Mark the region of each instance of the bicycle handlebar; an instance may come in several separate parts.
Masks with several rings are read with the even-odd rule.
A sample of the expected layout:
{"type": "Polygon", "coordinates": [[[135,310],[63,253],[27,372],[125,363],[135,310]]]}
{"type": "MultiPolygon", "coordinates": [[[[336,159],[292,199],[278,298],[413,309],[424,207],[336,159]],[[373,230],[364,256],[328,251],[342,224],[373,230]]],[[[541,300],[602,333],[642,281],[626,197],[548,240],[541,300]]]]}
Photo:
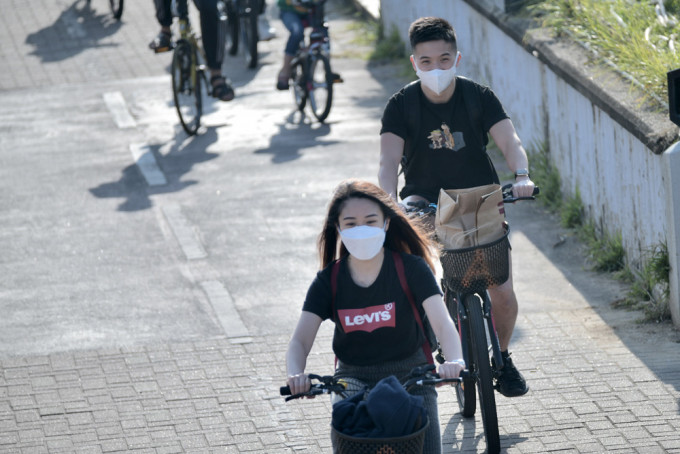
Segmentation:
{"type": "MultiPolygon", "coordinates": [[[[434,203],[427,203],[426,201],[408,202],[407,213],[417,213],[423,216],[433,214],[435,214],[438,206],[434,203]]],[[[523,200],[535,200],[535,196],[540,194],[540,190],[538,186],[534,186],[533,194],[532,196],[524,197],[513,197],[512,192],[513,184],[507,184],[501,187],[503,203],[512,203],[523,200]]]]}

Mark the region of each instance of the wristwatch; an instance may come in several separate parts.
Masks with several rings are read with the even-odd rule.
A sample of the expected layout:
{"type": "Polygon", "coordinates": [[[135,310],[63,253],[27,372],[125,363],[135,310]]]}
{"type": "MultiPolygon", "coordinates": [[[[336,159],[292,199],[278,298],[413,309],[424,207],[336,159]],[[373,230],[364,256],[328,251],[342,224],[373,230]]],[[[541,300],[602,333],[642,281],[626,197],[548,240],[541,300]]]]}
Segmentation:
{"type": "Polygon", "coordinates": [[[529,171],[527,168],[519,168],[521,169],[517,169],[514,174],[515,176],[515,178],[520,177],[528,177],[530,176],[529,171]]]}

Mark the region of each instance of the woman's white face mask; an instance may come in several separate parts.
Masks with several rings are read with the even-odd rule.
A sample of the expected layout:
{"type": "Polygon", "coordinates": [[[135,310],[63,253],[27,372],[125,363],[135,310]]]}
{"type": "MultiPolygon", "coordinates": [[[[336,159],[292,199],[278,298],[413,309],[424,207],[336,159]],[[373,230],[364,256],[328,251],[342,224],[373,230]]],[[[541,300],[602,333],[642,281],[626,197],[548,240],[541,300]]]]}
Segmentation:
{"type": "Polygon", "coordinates": [[[447,70],[435,69],[428,71],[424,71],[420,70],[415,62],[413,58],[413,63],[416,69],[416,73],[421,81],[421,83],[438,95],[442,93],[445,89],[449,87],[456,75],[457,69],[457,64],[460,56],[460,52],[457,52],[453,66],[447,70]]]}
{"type": "Polygon", "coordinates": [[[385,229],[386,225],[386,220],[383,228],[365,225],[348,228],[343,230],[339,230],[340,235],[343,243],[351,255],[360,260],[369,260],[375,257],[380,251],[384,244],[386,233],[385,229]]]}

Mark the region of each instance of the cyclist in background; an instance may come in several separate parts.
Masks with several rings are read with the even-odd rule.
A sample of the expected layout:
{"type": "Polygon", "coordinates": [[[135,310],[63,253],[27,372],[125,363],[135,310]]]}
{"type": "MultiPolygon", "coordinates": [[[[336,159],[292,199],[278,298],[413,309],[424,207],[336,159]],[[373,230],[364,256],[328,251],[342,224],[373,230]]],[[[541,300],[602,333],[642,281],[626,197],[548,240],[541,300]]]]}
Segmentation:
{"type": "MultiPolygon", "coordinates": [[[[293,394],[309,391],[310,378],[304,373],[308,356],[322,321],[329,319],[336,322],[332,346],[338,360],[335,375],[355,385],[354,393],[363,390],[364,384],[372,388],[383,378],[393,375],[399,378],[406,376],[412,368],[426,365],[433,359],[425,341],[426,337],[415,316],[416,310],[422,322],[426,315],[447,360],[437,368],[442,378],[456,378],[465,367],[459,337],[445,306],[433,272],[434,267],[431,245],[424,230],[412,223],[388,194],[372,183],[356,180],[341,182],[334,192],[318,243],[322,268],[309,288],[296,329],[291,339],[286,356],[287,382],[293,394]],[[405,288],[400,282],[400,272],[407,284],[405,288]]],[[[425,435],[425,453],[436,454],[442,452],[436,390],[432,387],[422,387],[411,393],[423,396],[430,423],[425,435]]]]}
{"type": "MultiPolygon", "coordinates": [[[[283,64],[279,72],[276,87],[279,90],[288,90],[291,73],[291,64],[297,52],[304,40],[304,29],[305,25],[309,25],[310,19],[311,8],[301,5],[298,0],[277,0],[277,4],[280,11],[280,18],[290,33],[284,51],[284,55],[283,64]]],[[[324,18],[323,5],[316,5],[317,11],[315,13],[324,18]]],[[[333,82],[343,82],[340,74],[332,73],[333,82]]]]}
{"type": "MultiPolygon", "coordinates": [[[[200,20],[202,40],[210,76],[210,82],[212,86],[212,96],[223,101],[231,101],[235,96],[233,88],[227,78],[223,75],[221,70],[224,57],[224,51],[226,36],[220,29],[217,4],[217,0],[194,0],[200,14],[200,20]]],[[[156,38],[148,46],[157,53],[170,51],[173,47],[171,27],[173,18],[171,7],[173,0],[155,0],[156,16],[161,28],[156,38]]],[[[188,18],[187,0],[177,0],[177,12],[180,18],[188,18]]]]}
{"type": "MultiPolygon", "coordinates": [[[[534,185],[529,176],[527,155],[510,119],[492,90],[467,79],[454,76],[462,55],[457,50],[456,35],[450,23],[441,18],[425,17],[415,21],[410,25],[409,36],[413,54],[410,61],[420,80],[404,88],[390,98],[385,108],[382,119],[379,177],[380,186],[397,201],[398,169],[401,163],[404,170],[405,186],[399,193],[405,207],[410,202],[425,201],[436,204],[440,189],[456,189],[473,187],[500,182],[486,149],[489,133],[502,152],[510,169],[515,172],[514,196],[532,196],[534,185]],[[408,112],[420,111],[416,121],[408,112]]],[[[524,395],[528,389],[524,378],[513,364],[508,349],[518,313],[518,305],[510,272],[509,280],[497,287],[488,289],[493,305],[495,324],[505,365],[498,380],[500,393],[508,397],[524,395]]]]}

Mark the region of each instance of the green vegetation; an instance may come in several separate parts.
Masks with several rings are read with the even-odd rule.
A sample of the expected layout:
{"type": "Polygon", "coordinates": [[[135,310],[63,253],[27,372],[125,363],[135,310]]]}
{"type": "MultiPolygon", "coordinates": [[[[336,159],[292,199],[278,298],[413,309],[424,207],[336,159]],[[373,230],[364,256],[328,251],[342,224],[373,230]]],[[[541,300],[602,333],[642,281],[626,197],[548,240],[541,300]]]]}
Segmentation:
{"type": "Polygon", "coordinates": [[[598,53],[601,58],[605,58],[612,62],[621,70],[633,76],[647,92],[652,93],[662,99],[667,99],[667,88],[666,73],[670,70],[680,67],[680,24],[677,18],[680,11],[680,0],[665,0],[666,15],[655,12],[655,2],[644,0],[560,0],[550,1],[526,0],[524,11],[539,19],[544,26],[552,27],[558,35],[566,35],[585,44],[598,53]]]}
{"type": "Polygon", "coordinates": [[[560,215],[562,226],[573,229],[577,237],[585,246],[588,261],[594,271],[614,273],[614,277],[629,283],[629,291],[621,301],[616,302],[617,306],[640,310],[644,313],[644,321],[660,321],[670,319],[669,298],[669,276],[670,268],[666,244],[656,246],[643,256],[640,268],[631,266],[627,261],[620,232],[611,233],[602,228],[598,228],[592,221],[588,221],[578,187],[573,196],[563,197],[560,187],[561,181],[559,173],[551,161],[548,147],[544,144],[539,144],[529,151],[533,181],[541,188],[541,195],[537,198],[548,210],[560,215]]]}

